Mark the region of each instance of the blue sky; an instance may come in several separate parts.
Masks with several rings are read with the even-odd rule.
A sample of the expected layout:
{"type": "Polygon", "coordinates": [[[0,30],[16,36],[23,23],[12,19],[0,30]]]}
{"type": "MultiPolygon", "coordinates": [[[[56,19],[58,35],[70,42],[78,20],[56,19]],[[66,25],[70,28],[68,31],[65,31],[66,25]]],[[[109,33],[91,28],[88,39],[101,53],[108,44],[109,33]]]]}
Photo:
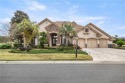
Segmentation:
{"type": "Polygon", "coordinates": [[[74,21],[78,23],[78,24],[85,25],[89,23],[90,22],[94,23],[96,25],[106,32],[113,36],[116,35],[117,35],[121,37],[125,37],[125,0],[0,0],[0,22],[9,22],[13,15],[14,15],[13,13],[17,10],[21,10],[28,14],[31,20],[34,21],[39,22],[45,18],[48,18],[53,21],[74,21]]]}

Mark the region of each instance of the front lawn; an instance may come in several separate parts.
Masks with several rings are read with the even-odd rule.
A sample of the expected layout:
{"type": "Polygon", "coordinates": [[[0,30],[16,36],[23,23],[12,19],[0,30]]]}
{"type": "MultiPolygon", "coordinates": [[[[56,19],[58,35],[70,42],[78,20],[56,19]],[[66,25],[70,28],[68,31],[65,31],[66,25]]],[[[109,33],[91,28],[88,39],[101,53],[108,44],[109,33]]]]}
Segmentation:
{"type": "Polygon", "coordinates": [[[37,50],[33,50],[29,52],[15,53],[14,53],[7,52],[11,50],[7,49],[0,49],[0,60],[3,61],[4,60],[9,61],[13,60],[11,61],[17,60],[15,61],[20,60],[18,61],[23,60],[23,61],[26,60],[35,60],[33,61],[40,60],[92,60],[92,57],[88,55],[81,52],[82,53],[79,53],[77,58],[76,58],[74,53],[60,53],[62,52],[58,53],[54,52],[56,53],[43,53],[43,51],[37,50]],[[35,52],[38,51],[40,52],[35,52]]]}

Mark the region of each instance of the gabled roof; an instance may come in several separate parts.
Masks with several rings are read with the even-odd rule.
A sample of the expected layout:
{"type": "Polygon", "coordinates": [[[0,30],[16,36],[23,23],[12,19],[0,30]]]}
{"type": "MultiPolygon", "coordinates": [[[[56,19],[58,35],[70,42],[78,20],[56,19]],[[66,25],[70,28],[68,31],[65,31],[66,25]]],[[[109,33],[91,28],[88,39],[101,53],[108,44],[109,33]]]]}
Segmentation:
{"type": "Polygon", "coordinates": [[[45,27],[45,29],[50,26],[53,25],[54,25],[59,28],[55,23],[53,23],[49,24],[49,25],[45,27]]]}
{"type": "Polygon", "coordinates": [[[38,25],[42,24],[43,22],[48,21],[51,23],[54,23],[52,21],[47,18],[45,18],[45,19],[38,23],[38,25]]]}
{"type": "Polygon", "coordinates": [[[39,25],[46,21],[50,21],[48,22],[52,23],[47,26],[51,26],[51,24],[54,24],[60,28],[61,28],[63,24],[68,23],[68,24],[72,24],[77,32],[81,30],[84,26],[82,26],[73,21],[74,22],[66,21],[57,21],[53,22],[47,18],[45,18],[45,19],[38,23],[38,25],[39,25]]]}
{"type": "Polygon", "coordinates": [[[76,31],[78,31],[82,29],[84,27],[80,25],[73,21],[74,22],[66,21],[55,21],[57,22],[53,22],[59,27],[63,27],[61,26],[66,23],[70,24],[74,24],[73,25],[76,31]]]}
{"type": "MultiPolygon", "coordinates": [[[[38,25],[39,25],[46,21],[50,21],[48,22],[52,23],[45,27],[47,27],[53,25],[53,24],[59,28],[61,28],[63,24],[68,23],[68,24],[72,24],[76,31],[78,32],[82,30],[87,27],[92,26],[107,36],[112,39],[113,39],[110,35],[105,32],[92,23],[87,24],[86,26],[82,26],[73,21],[74,22],[66,21],[57,21],[53,22],[47,18],[45,18],[45,19],[38,23],[38,25]]],[[[92,28],[93,31],[99,34],[98,32],[93,29],[92,28]]]]}
{"type": "Polygon", "coordinates": [[[111,38],[113,38],[111,36],[102,30],[92,23],[90,23],[86,25],[86,27],[90,25],[92,26],[107,36],[111,38]]]}

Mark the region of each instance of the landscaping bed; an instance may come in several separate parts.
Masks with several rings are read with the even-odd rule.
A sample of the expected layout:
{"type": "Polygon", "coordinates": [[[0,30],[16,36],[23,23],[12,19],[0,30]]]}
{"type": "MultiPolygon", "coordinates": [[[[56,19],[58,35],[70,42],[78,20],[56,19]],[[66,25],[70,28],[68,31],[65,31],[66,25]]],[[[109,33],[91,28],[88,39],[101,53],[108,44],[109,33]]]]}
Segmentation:
{"type": "Polygon", "coordinates": [[[125,50],[125,47],[112,47],[115,49],[121,49],[125,50]]]}
{"type": "MultiPolygon", "coordinates": [[[[35,54],[48,53],[64,53],[75,54],[75,49],[73,50],[64,50],[60,51],[57,49],[36,49],[28,51],[22,51],[14,49],[13,49],[8,52],[13,53],[24,53],[31,54],[35,54]]],[[[79,54],[86,54],[87,56],[87,53],[83,51],[79,50],[76,52],[79,54]]]]}
{"type": "Polygon", "coordinates": [[[78,57],[75,57],[75,50],[70,51],[66,52],[67,51],[60,52],[53,49],[54,50],[41,49],[43,50],[38,49],[32,50],[28,52],[26,51],[21,51],[15,50],[19,52],[17,53],[11,53],[9,52],[13,50],[7,49],[1,49],[0,52],[0,60],[3,61],[34,61],[49,60],[93,60],[91,56],[89,55],[87,55],[87,53],[82,51],[78,51],[78,57]]]}

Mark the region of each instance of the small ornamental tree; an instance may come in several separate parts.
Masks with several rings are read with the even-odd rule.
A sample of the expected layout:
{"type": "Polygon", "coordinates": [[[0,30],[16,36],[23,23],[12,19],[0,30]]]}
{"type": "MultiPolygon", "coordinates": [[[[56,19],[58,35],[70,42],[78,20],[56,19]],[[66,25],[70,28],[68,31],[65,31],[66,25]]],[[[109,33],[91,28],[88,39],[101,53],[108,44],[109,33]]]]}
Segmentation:
{"type": "Polygon", "coordinates": [[[125,42],[125,41],[121,40],[119,40],[116,42],[118,46],[119,45],[121,48],[123,44],[124,46],[125,42]]]}

